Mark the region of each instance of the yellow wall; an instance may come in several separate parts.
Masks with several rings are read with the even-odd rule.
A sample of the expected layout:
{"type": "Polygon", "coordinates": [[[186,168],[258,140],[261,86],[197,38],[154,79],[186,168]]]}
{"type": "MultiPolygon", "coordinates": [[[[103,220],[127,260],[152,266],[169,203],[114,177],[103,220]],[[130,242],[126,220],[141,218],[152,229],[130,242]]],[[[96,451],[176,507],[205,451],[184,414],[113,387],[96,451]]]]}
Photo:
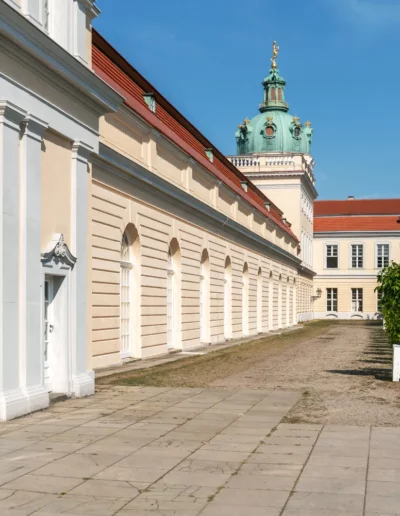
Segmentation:
{"type": "Polygon", "coordinates": [[[251,230],[263,236],[297,257],[297,244],[294,240],[289,238],[281,231],[269,223],[267,218],[260,214],[250,205],[227,188],[214,176],[195,163],[175,145],[153,132],[145,123],[132,112],[125,109],[115,114],[108,115],[100,119],[100,141],[120,154],[144,167],[223,213],[228,215],[234,220],[251,230]]]}
{"type": "Polygon", "coordinates": [[[71,143],[57,134],[47,131],[43,137],[42,152],[41,216],[41,243],[42,251],[46,250],[52,238],[53,234],[62,233],[67,244],[70,245],[71,201],[71,143]]]}
{"type": "Polygon", "coordinates": [[[278,327],[278,284],[283,285],[281,321],[285,326],[288,308],[291,325],[294,318],[293,309],[294,281],[297,271],[224,239],[158,208],[142,202],[135,197],[135,189],[121,179],[109,176],[107,185],[94,180],[92,188],[92,261],[93,345],[94,367],[119,362],[120,336],[120,246],[122,234],[129,223],[134,224],[140,236],[140,284],[135,287],[141,291],[141,311],[138,355],[145,357],[166,352],[166,266],[168,246],[172,238],[176,238],[180,246],[182,279],[182,312],[181,321],[182,347],[186,349],[200,344],[199,294],[200,262],[203,249],[207,249],[210,260],[210,321],[211,343],[224,340],[224,267],[226,256],[230,257],[232,264],[232,327],[233,337],[242,337],[242,287],[244,262],[248,263],[250,279],[249,312],[249,334],[257,334],[257,277],[260,266],[262,270],[263,282],[263,294],[262,316],[264,332],[269,330],[268,311],[269,286],[274,289],[274,327],[278,327]],[[269,282],[270,271],[273,278],[269,282]]]}
{"type": "Polygon", "coordinates": [[[327,309],[326,288],[338,288],[338,313],[351,315],[352,310],[351,299],[351,288],[363,288],[363,313],[371,318],[377,311],[377,298],[374,290],[377,284],[376,277],[380,270],[376,266],[376,247],[378,243],[390,245],[389,261],[400,262],[400,243],[398,237],[372,236],[360,233],[355,236],[337,237],[332,233],[332,237],[314,237],[314,268],[317,273],[314,283],[314,292],[321,288],[322,292],[321,297],[315,300],[314,309],[315,314],[324,314],[327,309]],[[351,268],[351,244],[363,244],[364,267],[360,269],[351,268]],[[339,269],[327,269],[325,265],[326,245],[338,245],[338,257],[339,269]]]}

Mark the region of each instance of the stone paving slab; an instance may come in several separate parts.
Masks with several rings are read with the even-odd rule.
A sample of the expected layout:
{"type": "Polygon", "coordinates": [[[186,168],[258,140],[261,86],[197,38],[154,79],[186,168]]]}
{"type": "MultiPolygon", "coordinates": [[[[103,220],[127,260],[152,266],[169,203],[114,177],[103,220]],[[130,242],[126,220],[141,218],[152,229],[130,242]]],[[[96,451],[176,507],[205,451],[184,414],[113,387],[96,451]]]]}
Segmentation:
{"type": "Polygon", "coordinates": [[[0,426],[0,516],[262,516],[357,516],[400,515],[400,429],[360,427],[336,425],[281,424],[281,420],[299,398],[299,393],[284,391],[260,391],[225,389],[176,389],[141,387],[102,387],[94,397],[64,401],[47,410],[0,426]]]}

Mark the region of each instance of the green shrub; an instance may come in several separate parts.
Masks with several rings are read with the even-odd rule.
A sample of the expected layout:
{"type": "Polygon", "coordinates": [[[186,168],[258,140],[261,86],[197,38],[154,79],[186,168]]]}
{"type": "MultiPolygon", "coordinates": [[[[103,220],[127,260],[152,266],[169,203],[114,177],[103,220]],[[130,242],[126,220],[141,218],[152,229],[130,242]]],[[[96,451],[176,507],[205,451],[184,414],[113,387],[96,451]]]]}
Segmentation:
{"type": "Polygon", "coordinates": [[[376,289],[382,296],[381,304],[382,308],[382,312],[385,322],[386,330],[390,343],[395,344],[400,344],[400,264],[392,262],[392,264],[381,271],[378,275],[378,286],[376,289]]]}

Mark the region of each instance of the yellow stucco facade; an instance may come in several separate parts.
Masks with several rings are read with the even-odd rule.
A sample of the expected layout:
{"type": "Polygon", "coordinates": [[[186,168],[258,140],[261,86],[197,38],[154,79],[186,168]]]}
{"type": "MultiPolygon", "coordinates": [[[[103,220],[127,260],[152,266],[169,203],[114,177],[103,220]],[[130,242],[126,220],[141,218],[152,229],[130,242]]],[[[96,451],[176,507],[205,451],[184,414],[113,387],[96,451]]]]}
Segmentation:
{"type": "Polygon", "coordinates": [[[384,250],[388,249],[387,263],[400,261],[400,244],[399,237],[392,233],[384,233],[359,232],[348,236],[338,232],[332,234],[314,235],[314,264],[317,275],[314,281],[314,291],[321,290],[321,295],[314,298],[314,318],[379,318],[377,293],[375,291],[377,284],[377,275],[385,263],[378,263],[378,246],[384,250]],[[336,266],[336,257],[330,267],[327,261],[328,247],[337,250],[337,268],[336,266]],[[328,289],[336,289],[337,308],[328,303],[328,299],[333,293],[328,293],[328,289]],[[355,245],[358,249],[362,248],[362,254],[357,263],[353,259],[355,245]],[[353,291],[358,288],[358,292],[353,291]]]}

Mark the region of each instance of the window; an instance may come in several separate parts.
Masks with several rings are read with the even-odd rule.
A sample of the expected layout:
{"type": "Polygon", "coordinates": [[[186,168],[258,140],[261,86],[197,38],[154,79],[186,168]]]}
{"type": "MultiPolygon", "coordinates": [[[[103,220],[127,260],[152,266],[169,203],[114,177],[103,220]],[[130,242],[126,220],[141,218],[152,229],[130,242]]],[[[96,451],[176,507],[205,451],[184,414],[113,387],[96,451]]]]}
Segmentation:
{"type": "Polygon", "coordinates": [[[172,253],[170,248],[168,252],[167,273],[167,342],[168,348],[172,348],[174,344],[173,340],[174,334],[174,324],[175,308],[174,303],[175,297],[174,286],[174,277],[175,272],[173,268],[172,253]]]}
{"type": "Polygon", "coordinates": [[[338,308],[338,289],[336,288],[328,288],[327,291],[327,311],[330,312],[337,312],[338,308]]]}
{"type": "Polygon", "coordinates": [[[210,342],[210,294],[210,267],[208,251],[204,249],[201,258],[200,291],[200,342],[205,343],[210,342]]]}
{"type": "Polygon", "coordinates": [[[363,268],[363,245],[361,244],[353,244],[351,247],[351,267],[354,268],[363,268]]]}
{"type": "Polygon", "coordinates": [[[326,268],[330,269],[334,269],[338,268],[338,245],[327,245],[326,248],[326,268]]]}
{"type": "Polygon", "coordinates": [[[242,296],[242,333],[246,336],[249,332],[249,272],[247,263],[245,263],[243,269],[243,273],[242,296]]]}
{"type": "Polygon", "coordinates": [[[377,249],[376,247],[377,254],[377,258],[376,262],[377,264],[377,268],[381,269],[387,267],[389,264],[389,244],[377,244],[377,249]]]}
{"type": "Polygon", "coordinates": [[[131,272],[133,265],[131,261],[130,250],[130,242],[127,232],[124,232],[121,243],[120,281],[120,351],[122,358],[130,356],[131,340],[131,276],[132,276],[131,272]]]}
{"type": "Polygon", "coordinates": [[[262,299],[263,293],[263,284],[262,271],[260,267],[258,271],[257,286],[257,330],[260,334],[263,330],[262,318],[263,312],[263,297],[262,299]]]}
{"type": "Polygon", "coordinates": [[[378,313],[382,313],[382,293],[378,291],[377,292],[377,311],[378,313]]]}
{"type": "Polygon", "coordinates": [[[362,312],[363,310],[363,289],[359,288],[353,288],[352,291],[352,311],[355,312],[362,312]]]}
{"type": "Polygon", "coordinates": [[[168,349],[181,349],[181,313],[182,308],[181,287],[181,256],[179,244],[177,240],[174,237],[171,241],[168,252],[167,271],[167,345],[168,349]]]}
{"type": "Polygon", "coordinates": [[[224,334],[226,340],[232,338],[232,272],[231,261],[228,256],[225,261],[224,282],[224,334]]]}

